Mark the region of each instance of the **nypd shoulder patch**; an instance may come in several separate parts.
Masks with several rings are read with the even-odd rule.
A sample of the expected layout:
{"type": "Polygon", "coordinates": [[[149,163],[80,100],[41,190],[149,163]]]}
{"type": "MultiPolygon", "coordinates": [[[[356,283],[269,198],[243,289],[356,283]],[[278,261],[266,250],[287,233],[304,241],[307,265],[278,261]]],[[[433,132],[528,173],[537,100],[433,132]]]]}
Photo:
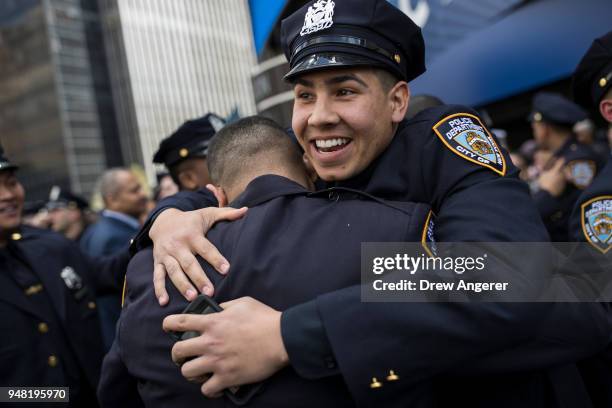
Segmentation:
{"type": "Polygon", "coordinates": [[[566,164],[566,167],[568,170],[569,181],[573,183],[576,187],[580,189],[584,189],[590,185],[595,175],[596,169],[596,163],[592,160],[575,160],[566,164]]]}
{"type": "Polygon", "coordinates": [[[495,140],[477,116],[467,113],[457,113],[445,117],[434,125],[433,130],[443,143],[447,147],[454,153],[465,159],[481,166],[486,167],[503,176],[506,174],[506,164],[505,159],[500,149],[495,140]]]}
{"type": "Polygon", "coordinates": [[[581,205],[581,222],[583,232],[587,241],[598,250],[604,254],[608,252],[612,246],[612,195],[606,196],[598,196],[586,202],[581,205]]]}

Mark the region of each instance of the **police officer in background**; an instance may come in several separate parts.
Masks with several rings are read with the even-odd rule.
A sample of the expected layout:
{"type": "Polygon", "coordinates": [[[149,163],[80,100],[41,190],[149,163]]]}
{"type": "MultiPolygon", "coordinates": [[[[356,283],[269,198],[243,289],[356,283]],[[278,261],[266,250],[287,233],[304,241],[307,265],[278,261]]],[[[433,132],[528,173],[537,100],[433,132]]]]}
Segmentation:
{"type": "Polygon", "coordinates": [[[186,121],[170,136],[161,141],[158,151],[154,154],[153,162],[165,165],[174,181],[178,186],[180,190],[189,190],[194,191],[200,188],[204,188],[210,181],[206,160],[208,145],[213,135],[225,125],[224,120],[214,113],[209,113],[202,117],[186,121]]]}
{"type": "Polygon", "coordinates": [[[530,117],[535,141],[541,150],[552,152],[552,156],[538,180],[539,191],[535,192],[534,199],[552,240],[556,242],[565,242],[569,240],[567,226],[571,212],[578,197],[583,190],[589,186],[601,165],[599,161],[599,156],[588,146],[578,143],[572,130],[574,125],[587,117],[586,111],[557,93],[540,92],[534,97],[532,111],[530,117]]]}
{"type": "Polygon", "coordinates": [[[69,191],[58,186],[53,186],[50,191],[49,200],[46,205],[50,222],[51,229],[65,236],[69,239],[75,241],[79,241],[84,231],[92,221],[92,216],[89,211],[89,203],[83,198],[69,191]]]}
{"type": "MultiPolygon", "coordinates": [[[[612,128],[612,31],[595,40],[578,65],[573,78],[573,91],[576,102],[593,113],[593,115],[606,123],[609,130],[612,128]]],[[[570,230],[572,239],[579,242],[590,242],[599,252],[608,253],[612,245],[611,225],[612,216],[612,154],[608,159],[606,165],[590,186],[580,196],[572,213],[570,230]],[[596,207],[601,208],[597,215],[587,216],[588,211],[596,207]]]]}
{"type": "MultiPolygon", "coordinates": [[[[608,285],[602,292],[608,301],[612,292],[612,285],[606,277],[612,269],[612,156],[609,156],[606,165],[588,188],[578,198],[570,219],[570,236],[573,241],[588,243],[588,248],[578,247],[581,262],[589,262],[587,271],[596,275],[601,286],[608,285]]],[[[578,65],[574,74],[572,85],[575,101],[592,113],[593,117],[607,125],[608,129],[612,129],[612,31],[595,40],[578,65]]],[[[595,407],[600,408],[612,406],[612,347],[608,346],[604,352],[594,358],[584,361],[581,365],[581,370],[585,379],[595,407]]]]}
{"type": "Polygon", "coordinates": [[[103,355],[99,325],[94,297],[95,290],[107,287],[120,288],[123,277],[117,270],[125,271],[128,260],[127,250],[121,255],[107,261],[95,261],[82,254],[75,243],[54,232],[22,225],[21,212],[24,201],[24,189],[16,177],[17,166],[9,161],[0,146],[0,332],[0,386],[34,386],[69,387],[70,407],[97,406],[95,395],[103,355]]]}
{"type": "MultiPolygon", "coordinates": [[[[215,373],[201,387],[205,395],[213,396],[226,387],[265,379],[288,364],[303,378],[314,379],[341,374],[358,406],[406,406],[426,401],[437,406],[549,406],[575,400],[575,406],[587,406],[574,368],[564,366],[578,355],[559,355],[540,366],[547,349],[524,351],[491,370],[491,365],[479,365],[484,355],[495,356],[539,335],[540,323],[550,318],[556,336],[567,340],[547,350],[557,349],[562,344],[580,353],[595,353],[609,337],[609,330],[600,312],[581,309],[571,325],[566,324],[572,308],[562,318],[549,316],[551,309],[563,308],[564,304],[423,304],[361,303],[361,288],[357,285],[321,296],[281,312],[251,300],[238,299],[217,316],[224,324],[209,326],[210,316],[169,316],[164,328],[182,331],[197,328],[205,335],[174,345],[174,358],[199,357],[182,365],[183,375],[192,378],[205,373],[215,373]],[[576,329],[579,324],[589,335],[576,329]]],[[[462,106],[440,106],[422,111],[409,121],[403,121],[409,100],[408,82],[424,72],[424,47],[420,29],[404,14],[384,0],[310,2],[282,22],[282,41],[291,69],[286,78],[294,85],[295,98],[292,127],[308,159],[321,179],[331,186],[354,188],[394,201],[416,201],[430,204],[436,214],[434,234],[438,241],[545,241],[548,237],[525,185],[476,112],[462,106]]],[[[202,222],[211,226],[212,209],[183,214],[169,209],[158,215],[150,233],[155,242],[157,296],[163,304],[168,296],[160,287],[159,264],[164,266],[183,295],[194,290],[177,268],[181,264],[198,289],[211,284],[195,272],[190,250],[198,252],[219,271],[227,272],[229,265],[202,235],[202,222]]],[[[191,209],[176,199],[177,208],[191,209]]]]}

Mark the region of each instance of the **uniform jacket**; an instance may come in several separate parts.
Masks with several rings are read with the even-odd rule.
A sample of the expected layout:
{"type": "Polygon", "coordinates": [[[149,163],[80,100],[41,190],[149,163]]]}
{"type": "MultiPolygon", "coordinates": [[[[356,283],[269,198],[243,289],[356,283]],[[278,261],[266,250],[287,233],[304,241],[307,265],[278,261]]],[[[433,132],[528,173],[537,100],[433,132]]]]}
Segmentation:
{"type": "MultiPolygon", "coordinates": [[[[281,324],[283,337],[293,368],[305,378],[319,378],[340,373],[359,406],[444,406],[465,403],[474,406],[501,407],[590,406],[573,362],[602,349],[609,340],[610,327],[606,317],[607,310],[599,304],[454,303],[404,304],[384,303],[369,304],[360,302],[360,286],[351,286],[316,298],[283,311],[281,324]],[[399,375],[400,380],[377,388],[371,388],[372,378],[382,379],[389,375],[390,369],[399,375]],[[330,348],[337,363],[336,368],[324,364],[330,348]],[[548,373],[549,367],[567,365],[548,373]],[[309,344],[319,344],[315,351],[309,344]]],[[[430,204],[435,214],[435,239],[440,242],[548,242],[548,235],[524,182],[519,179],[517,170],[486,129],[474,111],[462,106],[446,105],[425,110],[411,120],[401,123],[389,147],[358,176],[334,185],[357,189],[389,200],[422,202],[430,204]],[[488,153],[480,155],[466,147],[467,138],[459,140],[464,125],[467,129],[478,128],[488,153]]],[[[202,206],[198,194],[183,195],[165,203],[183,210],[193,210],[202,206]]],[[[537,286],[524,289],[537,291],[537,286]]]]}
{"type": "MultiPolygon", "coordinates": [[[[30,270],[38,279],[41,284],[26,288],[21,288],[6,269],[0,275],[0,364],[3,368],[0,373],[0,385],[5,386],[68,386],[64,368],[64,352],[73,354],[85,383],[95,390],[103,357],[96,303],[94,297],[96,290],[120,287],[123,277],[116,270],[125,270],[129,258],[126,250],[116,257],[99,260],[92,259],[81,252],[76,244],[53,232],[23,226],[19,234],[14,234],[6,249],[9,256],[30,270]],[[31,298],[40,294],[45,292],[52,306],[52,310],[42,310],[36,307],[31,298]],[[50,320],[58,322],[60,327],[51,324],[50,320]]],[[[71,402],[77,396],[71,395],[71,402]]]]}
{"type": "MultiPolygon", "coordinates": [[[[609,279],[612,268],[612,240],[609,236],[606,242],[594,241],[590,232],[593,225],[588,218],[595,219],[587,216],[586,212],[593,208],[592,204],[596,203],[600,204],[607,202],[607,210],[600,211],[600,215],[608,213],[608,217],[612,217],[612,156],[590,186],[578,198],[570,219],[570,236],[572,240],[583,244],[576,248],[574,255],[582,265],[588,263],[586,268],[582,268],[584,272],[592,274],[598,287],[604,288],[603,295],[608,302],[612,297],[612,284],[609,279]]],[[[612,406],[612,388],[608,385],[612,384],[612,346],[609,345],[605,351],[598,355],[580,363],[580,369],[585,379],[595,407],[602,408],[612,406]]],[[[608,235],[611,226],[608,221],[608,235]]],[[[598,218],[603,221],[603,216],[598,218]]]]}
{"type": "MultiPolygon", "coordinates": [[[[228,257],[233,273],[224,279],[206,264],[205,268],[216,286],[215,298],[219,303],[243,296],[251,296],[281,310],[313,298],[320,294],[360,283],[360,259],[361,243],[367,241],[420,241],[429,209],[425,204],[385,202],[349,191],[326,191],[309,195],[303,187],[283,177],[269,175],[254,179],[233,206],[250,206],[247,215],[237,222],[217,224],[209,233],[209,238],[228,257]]],[[[117,339],[105,361],[99,394],[104,406],[117,406],[122,403],[115,384],[130,384],[129,377],[137,379],[139,393],[148,406],[233,406],[226,400],[205,400],[198,386],[188,383],[170,360],[169,350],[173,342],[161,329],[162,318],[171,313],[180,313],[187,303],[176,291],[171,296],[171,306],[162,309],[157,304],[151,280],[152,252],[147,250],[137,254],[131,262],[127,273],[126,300],[122,313],[117,339]]],[[[309,407],[315,405],[329,407],[355,406],[350,394],[340,376],[334,376],[314,381],[301,378],[290,368],[286,368],[267,381],[262,392],[253,398],[248,407],[309,407]]]]}

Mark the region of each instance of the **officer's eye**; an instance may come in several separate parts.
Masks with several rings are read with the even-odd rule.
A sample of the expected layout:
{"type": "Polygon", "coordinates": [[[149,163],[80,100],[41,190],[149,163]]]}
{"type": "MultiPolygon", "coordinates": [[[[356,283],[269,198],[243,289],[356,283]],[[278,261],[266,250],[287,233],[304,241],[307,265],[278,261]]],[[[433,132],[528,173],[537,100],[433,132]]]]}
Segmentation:
{"type": "Polygon", "coordinates": [[[349,89],[342,88],[337,91],[337,96],[349,96],[355,94],[355,92],[349,89]]]}
{"type": "Polygon", "coordinates": [[[313,96],[311,93],[307,92],[298,92],[297,94],[297,98],[305,101],[310,100],[314,97],[313,96]]]}

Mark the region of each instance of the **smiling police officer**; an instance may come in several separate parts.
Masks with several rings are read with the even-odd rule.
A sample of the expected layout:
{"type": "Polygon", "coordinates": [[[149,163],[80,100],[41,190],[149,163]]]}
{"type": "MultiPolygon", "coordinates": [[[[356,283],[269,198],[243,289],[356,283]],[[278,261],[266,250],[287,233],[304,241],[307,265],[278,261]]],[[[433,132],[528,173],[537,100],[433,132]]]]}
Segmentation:
{"type": "Polygon", "coordinates": [[[105,261],[97,261],[82,254],[75,243],[54,232],[22,225],[21,211],[23,207],[25,191],[16,176],[17,166],[10,162],[0,145],[0,328],[2,333],[0,340],[0,385],[5,386],[69,387],[70,407],[97,406],[95,395],[103,354],[95,297],[95,289],[112,288],[119,291],[128,259],[127,252],[105,261]]]}
{"type": "MultiPolygon", "coordinates": [[[[292,127],[301,146],[320,178],[328,184],[359,189],[383,198],[400,201],[420,201],[430,204],[436,214],[435,236],[440,241],[545,241],[548,237],[526,188],[505,153],[475,112],[463,106],[442,106],[424,110],[408,122],[403,121],[409,101],[408,82],[424,72],[424,47],[420,29],[404,14],[384,0],[334,1],[317,0],[307,4],[282,22],[282,43],[291,68],[286,78],[294,85],[295,98],[292,127]]],[[[201,388],[206,395],[213,396],[228,386],[262,380],[289,363],[303,378],[314,379],[341,374],[358,406],[405,406],[422,396],[426,401],[443,405],[464,403],[478,406],[544,406],[555,398],[580,400],[580,385],[573,386],[574,371],[563,372],[550,382],[546,372],[525,368],[538,354],[511,359],[499,372],[506,374],[503,381],[498,377],[478,377],[478,392],[466,377],[443,384],[443,393],[432,393],[435,386],[427,381],[441,374],[461,371],[467,375],[481,357],[508,349],[534,337],[538,323],[549,311],[546,305],[506,304],[472,304],[454,305],[361,303],[360,288],[355,285],[280,312],[252,300],[236,299],[222,313],[224,325],[208,324],[207,316],[172,316],[166,319],[164,328],[182,331],[195,329],[205,333],[197,338],[174,345],[173,358],[199,357],[183,366],[183,375],[193,378],[205,373],[215,373],[201,388]],[[551,395],[550,384],[555,383],[568,391],[563,396],[551,395]]],[[[159,215],[149,233],[156,244],[157,263],[165,266],[180,291],[191,298],[194,290],[177,268],[182,264],[198,289],[211,283],[193,271],[193,248],[219,270],[225,273],[230,265],[210,245],[194,222],[211,224],[211,209],[179,216],[178,210],[168,210],[159,215]],[[186,243],[177,252],[168,249],[180,242],[186,243]]],[[[568,342],[575,351],[594,352],[608,337],[595,314],[588,322],[582,317],[572,320],[594,337],[580,335],[568,342]]],[[[176,207],[189,211],[194,200],[175,200],[176,207]]],[[[168,298],[160,284],[156,291],[161,304],[168,298]]],[[[560,324],[562,338],[577,330],[560,324]]],[[[321,266],[313,259],[313,277],[321,266]]],[[[549,362],[549,366],[561,364],[559,359],[549,362]]],[[[564,354],[564,363],[574,359],[564,354]]]]}

